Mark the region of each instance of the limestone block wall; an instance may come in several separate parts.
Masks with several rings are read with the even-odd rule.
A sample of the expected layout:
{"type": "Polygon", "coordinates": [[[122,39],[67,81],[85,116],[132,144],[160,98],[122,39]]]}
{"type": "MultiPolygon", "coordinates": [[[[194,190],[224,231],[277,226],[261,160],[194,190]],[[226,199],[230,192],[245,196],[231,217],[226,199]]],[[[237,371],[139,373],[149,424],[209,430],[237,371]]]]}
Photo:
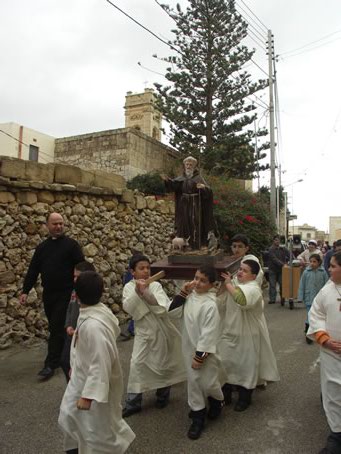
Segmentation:
{"type": "Polygon", "coordinates": [[[177,154],[173,149],[148,136],[147,135],[132,128],[124,128],[58,139],[55,142],[55,161],[78,166],[84,169],[100,169],[108,172],[112,172],[122,176],[128,180],[139,174],[142,174],[154,170],[166,172],[174,165],[177,154]]]}
{"type": "Polygon", "coordinates": [[[124,129],[111,130],[69,137],[56,139],[55,144],[55,162],[61,162],[81,167],[84,169],[100,169],[106,171],[115,173],[124,176],[125,168],[128,162],[128,157],[126,152],[128,137],[127,139],[128,130],[124,129]]]}
{"type": "Polygon", "coordinates": [[[0,348],[5,348],[16,342],[29,341],[35,337],[47,337],[47,324],[43,311],[41,299],[42,290],[40,283],[30,292],[28,305],[20,306],[19,301],[23,280],[35,248],[47,235],[45,224],[46,217],[49,212],[56,211],[63,215],[66,226],[66,233],[80,243],[87,259],[92,262],[104,278],[105,288],[103,300],[121,320],[126,317],[121,308],[122,278],[133,249],[140,250],[149,256],[152,261],[162,258],[170,252],[170,235],[173,229],[174,208],[173,201],[157,200],[151,196],[146,196],[126,189],[122,177],[100,173],[105,186],[94,185],[93,174],[71,166],[36,164],[36,170],[31,162],[27,168],[24,160],[0,158],[0,348]],[[31,175],[37,176],[34,180],[30,179],[31,175]]]}

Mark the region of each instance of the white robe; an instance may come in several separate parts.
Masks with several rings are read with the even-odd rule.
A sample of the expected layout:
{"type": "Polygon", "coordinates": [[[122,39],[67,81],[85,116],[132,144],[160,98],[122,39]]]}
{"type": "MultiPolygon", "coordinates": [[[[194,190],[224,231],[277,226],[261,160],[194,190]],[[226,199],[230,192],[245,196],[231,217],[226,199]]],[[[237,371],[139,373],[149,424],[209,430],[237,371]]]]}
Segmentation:
{"type": "Polygon", "coordinates": [[[181,352],[181,335],[170,319],[168,311],[170,301],[159,282],[154,282],[149,285],[149,290],[157,300],[158,305],[150,305],[138,296],[135,290],[135,280],[125,284],[123,291],[123,309],[133,317],[135,324],[135,333],[133,350],[131,359],[127,393],[142,393],[146,391],[161,388],[185,381],[186,375],[181,352]]]}
{"type": "MultiPolygon", "coordinates": [[[[333,432],[341,432],[341,356],[322,346],[320,350],[320,361],[321,385],[324,408],[330,428],[333,432]]],[[[311,339],[315,339],[314,334],[318,331],[326,331],[332,340],[341,341],[341,301],[337,301],[340,296],[335,287],[335,284],[331,281],[328,282],[315,297],[309,315],[309,329],[307,334],[311,339]]],[[[338,286],[339,291],[341,294],[341,286],[338,286]]]]}
{"type": "Polygon", "coordinates": [[[121,401],[123,390],[122,374],[116,342],[116,338],[120,332],[117,319],[105,305],[99,304],[80,309],[80,313],[77,324],[78,336],[74,335],[71,348],[71,377],[62,400],[58,422],[65,434],[64,445],[65,450],[70,450],[78,447],[79,454],[120,454],[125,452],[136,436],[122,417],[121,401]],[[81,397],[92,399],[90,411],[78,410],[76,406],[77,400],[81,397]]]}
{"type": "Polygon", "coordinates": [[[227,383],[242,386],[248,389],[254,389],[257,385],[262,384],[267,381],[278,381],[279,377],[276,360],[273,352],[266,322],[263,311],[264,304],[261,289],[255,280],[245,284],[238,283],[236,278],[233,283],[243,292],[246,298],[247,303],[244,307],[236,303],[233,298],[227,291],[218,296],[218,303],[226,305],[226,313],[221,325],[222,332],[218,347],[218,351],[222,361],[221,378],[221,384],[227,383]]]}
{"type": "Polygon", "coordinates": [[[187,371],[188,389],[188,404],[193,411],[197,411],[206,407],[206,399],[210,396],[218,400],[223,400],[219,377],[220,362],[217,353],[217,345],[219,337],[219,326],[220,320],[216,302],[216,297],[215,290],[213,289],[204,294],[197,294],[194,290],[189,296],[183,307],[182,349],[187,371]],[[191,367],[196,351],[210,353],[199,370],[191,367]]]}

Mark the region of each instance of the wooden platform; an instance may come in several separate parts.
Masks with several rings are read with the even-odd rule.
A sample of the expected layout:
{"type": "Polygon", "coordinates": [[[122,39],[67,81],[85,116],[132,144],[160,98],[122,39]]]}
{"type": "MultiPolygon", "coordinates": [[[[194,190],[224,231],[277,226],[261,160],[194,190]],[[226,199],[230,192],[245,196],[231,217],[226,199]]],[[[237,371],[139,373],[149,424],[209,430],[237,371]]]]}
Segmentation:
{"type": "MultiPolygon", "coordinates": [[[[151,265],[151,273],[152,275],[162,270],[166,273],[165,279],[171,279],[192,280],[194,276],[197,269],[199,268],[200,264],[196,263],[174,263],[170,264],[168,261],[168,257],[164,259],[156,262],[151,265]]],[[[216,269],[218,278],[221,280],[220,273],[227,271],[233,274],[238,270],[240,264],[241,258],[236,258],[233,256],[224,256],[222,260],[215,263],[214,268],[216,269]]]]}

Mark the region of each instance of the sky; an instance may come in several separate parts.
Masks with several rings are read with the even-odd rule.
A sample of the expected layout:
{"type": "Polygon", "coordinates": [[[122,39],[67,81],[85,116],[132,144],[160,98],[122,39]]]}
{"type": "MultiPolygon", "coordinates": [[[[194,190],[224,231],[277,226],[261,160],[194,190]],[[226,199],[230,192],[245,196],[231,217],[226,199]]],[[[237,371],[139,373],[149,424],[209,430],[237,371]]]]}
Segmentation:
{"type": "MultiPolygon", "coordinates": [[[[124,107],[126,91],[141,92],[155,82],[164,83],[165,64],[152,55],[167,56],[172,52],[167,46],[144,30],[104,0],[2,0],[0,6],[0,123],[15,122],[55,137],[62,137],[90,132],[124,127],[124,107]]],[[[281,182],[287,192],[290,211],[297,215],[296,225],[307,223],[323,230],[329,230],[329,216],[341,216],[340,195],[337,185],[340,177],[341,156],[340,151],[341,129],[341,59],[341,2],[337,0],[236,0],[237,8],[251,25],[247,46],[256,49],[253,59],[258,66],[254,64],[248,69],[254,78],[264,78],[268,68],[267,56],[265,52],[266,29],[270,29],[274,35],[278,90],[278,130],[277,163],[281,164],[281,182]]],[[[117,5],[164,40],[172,39],[173,22],[153,0],[112,0],[117,5]]],[[[258,108],[258,126],[269,126],[269,117],[265,109],[258,108]]],[[[269,185],[270,171],[260,174],[260,185],[269,185]]],[[[268,104],[268,92],[256,95],[268,104]]],[[[186,7],[186,0],[179,0],[181,6],[186,7]]],[[[175,7],[176,1],[169,0],[168,4],[175,7]]]]}

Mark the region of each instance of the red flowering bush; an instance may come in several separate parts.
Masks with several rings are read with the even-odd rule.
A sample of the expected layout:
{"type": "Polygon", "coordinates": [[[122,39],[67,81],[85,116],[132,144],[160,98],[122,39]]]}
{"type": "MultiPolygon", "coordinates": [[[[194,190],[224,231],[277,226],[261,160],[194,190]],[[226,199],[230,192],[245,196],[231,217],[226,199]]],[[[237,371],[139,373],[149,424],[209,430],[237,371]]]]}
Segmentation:
{"type": "Polygon", "coordinates": [[[270,214],[269,200],[264,194],[252,193],[241,188],[236,181],[228,180],[218,177],[209,176],[207,179],[213,190],[214,202],[214,216],[221,245],[225,250],[229,250],[231,239],[235,234],[240,233],[247,235],[250,240],[252,252],[256,255],[260,256],[261,251],[265,249],[271,244],[272,238],[276,231],[275,225],[270,214]]]}

